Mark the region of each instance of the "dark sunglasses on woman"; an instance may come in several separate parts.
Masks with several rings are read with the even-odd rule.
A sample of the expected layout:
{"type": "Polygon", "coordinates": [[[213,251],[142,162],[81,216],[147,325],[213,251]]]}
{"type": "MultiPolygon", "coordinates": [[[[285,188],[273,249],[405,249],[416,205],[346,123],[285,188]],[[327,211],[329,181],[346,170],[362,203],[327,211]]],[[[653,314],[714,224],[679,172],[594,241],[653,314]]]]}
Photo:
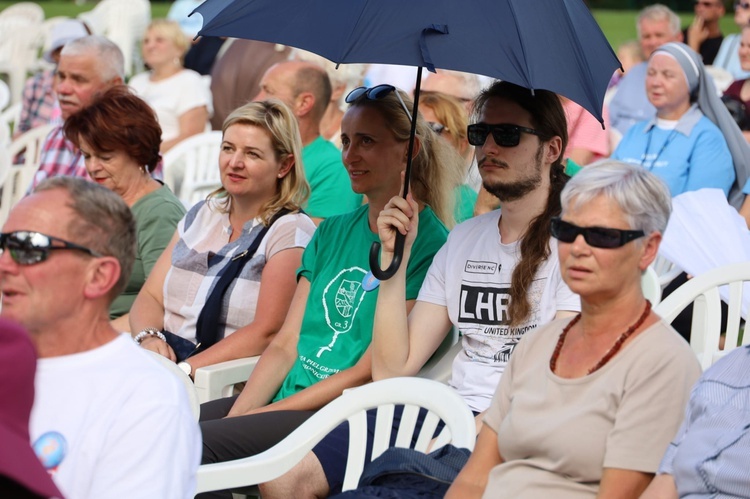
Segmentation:
{"type": "Polygon", "coordinates": [[[393,91],[410,121],[412,119],[411,115],[400,94],[393,85],[386,84],[382,84],[372,87],[366,87],[362,86],[354,89],[345,97],[345,102],[350,104],[364,97],[370,100],[377,100],[381,99],[393,91]]]}
{"type": "Polygon", "coordinates": [[[489,134],[491,133],[494,141],[498,146],[505,147],[516,147],[520,142],[521,132],[542,136],[539,132],[533,129],[513,124],[492,124],[478,123],[467,126],[467,132],[468,140],[471,145],[478,146],[483,146],[489,134]]]}
{"type": "Polygon", "coordinates": [[[573,243],[579,235],[583,235],[584,239],[589,246],[600,248],[612,249],[621,247],[631,241],[646,235],[643,230],[625,230],[612,228],[596,227],[580,227],[568,222],[563,221],[558,217],[551,218],[551,235],[563,243],[573,243]]]}
{"type": "Polygon", "coordinates": [[[0,233],[0,247],[2,251],[8,250],[13,261],[20,265],[32,265],[46,261],[52,250],[77,250],[82,251],[94,257],[101,257],[102,255],[88,248],[61,239],[36,232],[28,231],[16,231],[8,233],[0,233]],[[52,244],[57,242],[57,246],[52,244]]]}

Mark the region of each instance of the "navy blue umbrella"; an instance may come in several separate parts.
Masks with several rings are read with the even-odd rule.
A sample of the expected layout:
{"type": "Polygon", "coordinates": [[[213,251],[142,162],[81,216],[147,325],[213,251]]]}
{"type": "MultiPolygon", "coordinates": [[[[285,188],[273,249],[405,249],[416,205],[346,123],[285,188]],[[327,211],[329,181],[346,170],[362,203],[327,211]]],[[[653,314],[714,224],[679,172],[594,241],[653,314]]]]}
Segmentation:
{"type": "MultiPolygon", "coordinates": [[[[203,16],[203,28],[198,35],[235,37],[283,44],[316,53],[336,63],[376,63],[414,66],[418,68],[413,113],[416,117],[422,67],[432,71],[436,68],[456,70],[498,78],[531,89],[544,89],[563,95],[585,108],[601,122],[604,95],[611,75],[621,65],[583,0],[207,0],[194,10],[203,16]]],[[[399,267],[404,238],[399,236],[393,262],[387,271],[380,270],[377,260],[379,245],[371,253],[371,270],[380,280],[390,277],[399,267]]],[[[410,178],[411,156],[415,126],[413,122],[406,172],[406,189],[410,178]]]]}

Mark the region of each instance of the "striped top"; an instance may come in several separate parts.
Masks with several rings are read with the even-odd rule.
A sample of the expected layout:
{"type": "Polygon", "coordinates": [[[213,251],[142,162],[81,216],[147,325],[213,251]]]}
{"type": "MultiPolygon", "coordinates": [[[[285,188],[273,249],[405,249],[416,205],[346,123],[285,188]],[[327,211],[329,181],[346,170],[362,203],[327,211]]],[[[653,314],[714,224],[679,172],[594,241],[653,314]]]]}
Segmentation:
{"type": "Polygon", "coordinates": [[[748,497],[750,487],[750,345],[734,350],[706,371],[693,389],[682,426],[665,454],[658,473],[673,475],[680,497],[748,497]]]}
{"type": "MultiPolygon", "coordinates": [[[[180,238],[173,251],[171,267],[166,277],[163,290],[165,311],[164,320],[165,329],[195,342],[196,323],[203,306],[212,289],[219,280],[220,274],[234,255],[248,248],[263,226],[257,218],[246,223],[239,238],[230,243],[231,227],[228,215],[219,211],[215,201],[200,202],[189,211],[177,227],[180,238]]],[[[222,338],[253,321],[260,288],[262,271],[268,261],[278,252],[291,248],[306,248],[316,227],[307,215],[297,213],[283,216],[276,221],[265,235],[252,259],[246,263],[236,281],[230,285],[225,296],[220,318],[225,330],[218,337],[222,338]]]]}

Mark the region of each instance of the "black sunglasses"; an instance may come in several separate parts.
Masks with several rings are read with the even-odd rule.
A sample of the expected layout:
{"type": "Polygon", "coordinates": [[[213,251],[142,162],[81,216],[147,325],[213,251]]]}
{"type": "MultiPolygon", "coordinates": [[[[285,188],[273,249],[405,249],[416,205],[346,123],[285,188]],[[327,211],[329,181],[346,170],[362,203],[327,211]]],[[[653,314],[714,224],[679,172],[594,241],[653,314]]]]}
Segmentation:
{"type": "Polygon", "coordinates": [[[551,235],[563,243],[573,243],[578,235],[582,235],[589,246],[609,249],[618,248],[626,244],[631,241],[644,236],[646,234],[641,230],[625,230],[601,227],[580,227],[568,222],[563,221],[558,217],[551,218],[551,235]]]}
{"type": "Polygon", "coordinates": [[[400,94],[393,85],[385,84],[381,84],[373,87],[366,87],[362,86],[354,89],[345,97],[345,102],[350,104],[355,102],[364,96],[366,98],[370,100],[377,100],[381,99],[393,91],[410,121],[412,120],[412,117],[400,94]]]}
{"type": "Polygon", "coordinates": [[[514,147],[518,145],[520,141],[521,132],[542,136],[539,132],[533,129],[512,124],[492,124],[478,123],[467,126],[467,130],[468,140],[471,145],[478,146],[483,146],[489,134],[491,133],[496,144],[502,147],[514,147]]]}
{"type": "Polygon", "coordinates": [[[8,250],[12,259],[19,265],[32,265],[43,262],[49,257],[50,251],[55,250],[77,250],[82,251],[94,257],[101,257],[102,255],[88,248],[61,239],[36,232],[26,231],[17,231],[8,233],[0,233],[0,247],[3,251],[8,250]],[[53,242],[61,244],[57,246],[53,246],[53,242]]]}

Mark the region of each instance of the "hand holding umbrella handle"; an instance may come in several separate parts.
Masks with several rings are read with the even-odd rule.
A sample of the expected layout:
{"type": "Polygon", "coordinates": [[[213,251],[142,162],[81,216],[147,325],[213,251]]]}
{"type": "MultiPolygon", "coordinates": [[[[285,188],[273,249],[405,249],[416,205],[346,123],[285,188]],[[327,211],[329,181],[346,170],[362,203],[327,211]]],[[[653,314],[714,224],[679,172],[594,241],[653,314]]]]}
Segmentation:
{"type": "Polygon", "coordinates": [[[396,236],[393,258],[388,268],[384,270],[380,269],[379,256],[381,246],[379,242],[373,242],[370,249],[369,259],[370,269],[374,276],[381,281],[388,280],[397,272],[400,265],[404,250],[405,240],[405,235],[397,231],[396,236]]]}

